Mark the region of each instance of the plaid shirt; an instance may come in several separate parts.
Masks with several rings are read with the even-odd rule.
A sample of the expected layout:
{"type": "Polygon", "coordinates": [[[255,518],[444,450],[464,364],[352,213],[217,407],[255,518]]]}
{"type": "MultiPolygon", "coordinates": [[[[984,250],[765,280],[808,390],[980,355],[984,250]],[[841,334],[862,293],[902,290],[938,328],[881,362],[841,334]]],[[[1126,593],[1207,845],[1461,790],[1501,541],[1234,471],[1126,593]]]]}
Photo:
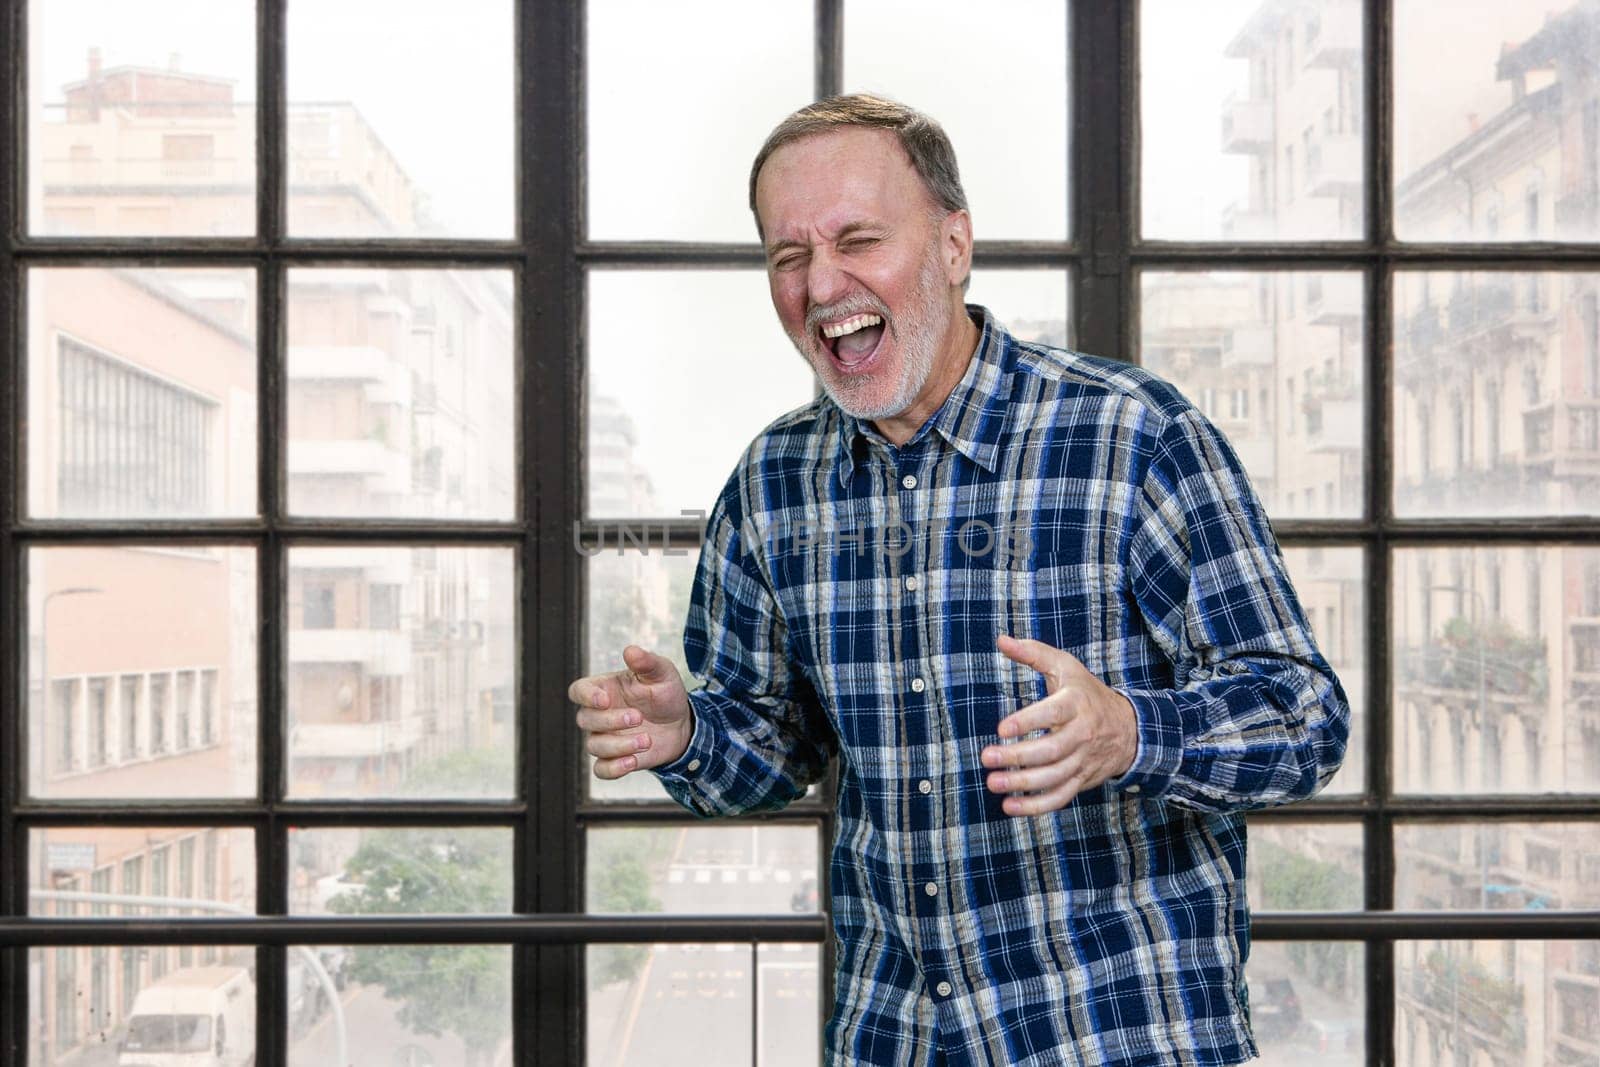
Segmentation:
{"type": "Polygon", "coordinates": [[[1172,386],[1132,366],[1017,341],[984,308],[970,307],[982,337],[964,377],[936,414],[898,448],[824,397],[775,421],[752,442],[710,515],[684,639],[689,667],[705,684],[689,695],[696,722],[687,752],[655,771],[677,802],[703,817],[779,808],[801,796],[837,753],[840,772],[830,883],[838,949],[837,1000],[824,1037],[831,1064],[1233,1064],[1254,1056],[1243,967],[1249,943],[1243,810],[1311,796],[1343,759],[1349,712],[1342,688],[1315,645],[1264,512],[1227,442],[1172,386]],[[1008,817],[978,757],[1006,715],[1045,696],[1043,677],[996,650],[1002,632],[1069,650],[1134,704],[1140,741],[1132,769],[1053,813],[1008,817]]]}

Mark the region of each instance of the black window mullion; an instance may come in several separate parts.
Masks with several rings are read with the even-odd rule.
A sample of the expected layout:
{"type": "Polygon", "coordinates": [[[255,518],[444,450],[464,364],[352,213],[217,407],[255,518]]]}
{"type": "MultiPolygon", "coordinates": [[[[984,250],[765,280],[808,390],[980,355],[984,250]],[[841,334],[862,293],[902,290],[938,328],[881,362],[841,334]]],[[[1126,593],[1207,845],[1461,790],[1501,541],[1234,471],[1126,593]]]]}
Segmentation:
{"type": "MultiPolygon", "coordinates": [[[[539,4],[526,0],[517,7],[518,163],[518,237],[524,261],[518,276],[521,519],[524,525],[519,610],[521,645],[519,680],[520,790],[528,803],[516,873],[517,909],[527,912],[582,912],[582,839],[576,816],[580,790],[577,736],[564,689],[580,665],[583,559],[570,545],[571,522],[583,514],[582,436],[584,305],[580,248],[585,235],[582,164],[585,126],[583,4],[539,4]]],[[[522,1006],[515,1025],[516,1059],[520,1065],[582,1063],[584,948],[579,945],[531,945],[517,948],[512,1001],[522,1006]]]]}
{"type": "Polygon", "coordinates": [[[814,0],[815,7],[814,56],[814,90],[818,100],[841,93],[843,89],[844,42],[843,37],[843,0],[814,0]]]}
{"type": "MultiPolygon", "coordinates": [[[[258,796],[263,816],[255,837],[257,910],[262,916],[288,914],[287,828],[278,814],[284,786],[283,628],[286,576],[285,545],[279,528],[284,515],[283,489],[286,484],[286,267],[277,255],[283,244],[286,188],[286,0],[257,0],[257,248],[261,251],[256,263],[257,307],[257,502],[263,530],[256,543],[258,642],[257,712],[258,796]]],[[[257,995],[256,1062],[263,1067],[284,1067],[288,1053],[287,952],[283,946],[257,946],[257,995]]]]}
{"type": "MultiPolygon", "coordinates": [[[[20,103],[17,93],[0,91],[0,416],[6,420],[0,439],[0,589],[22,590],[21,552],[12,534],[17,520],[17,429],[21,424],[19,377],[22,337],[20,280],[15,252],[19,208],[17,155],[20,103]]],[[[25,837],[19,832],[15,814],[21,767],[21,713],[8,717],[0,711],[0,918],[25,915],[26,893],[25,837]]],[[[26,598],[12,594],[0,610],[0,708],[26,708],[27,698],[26,598]]],[[[25,1047],[17,1039],[28,1026],[27,949],[0,947],[0,1059],[12,1059],[25,1047]]],[[[11,4],[0,17],[0,85],[9,87],[22,85],[19,42],[24,41],[22,4],[11,4]]]]}
{"type": "MultiPolygon", "coordinates": [[[[1394,909],[1394,820],[1388,809],[1393,793],[1392,745],[1393,730],[1390,586],[1392,549],[1386,533],[1392,522],[1394,413],[1392,394],[1393,261],[1380,257],[1366,272],[1366,458],[1366,520],[1377,528],[1367,550],[1368,598],[1366,791],[1377,809],[1364,825],[1364,907],[1378,912],[1394,909]]],[[[1364,100],[1366,188],[1365,221],[1368,246],[1385,252],[1393,248],[1393,0],[1366,0],[1363,5],[1365,72],[1364,100]]],[[[1366,1058],[1370,1067],[1379,1067],[1394,1060],[1395,994],[1395,941],[1374,939],[1366,943],[1366,1058]]]]}
{"type": "Polygon", "coordinates": [[[1136,2],[1107,4],[1077,0],[1069,6],[1070,91],[1069,105],[1072,199],[1072,238],[1079,249],[1072,312],[1076,348],[1099,355],[1132,360],[1132,287],[1134,283],[1129,256],[1134,228],[1130,207],[1137,204],[1136,136],[1137,63],[1135,42],[1136,2]]]}

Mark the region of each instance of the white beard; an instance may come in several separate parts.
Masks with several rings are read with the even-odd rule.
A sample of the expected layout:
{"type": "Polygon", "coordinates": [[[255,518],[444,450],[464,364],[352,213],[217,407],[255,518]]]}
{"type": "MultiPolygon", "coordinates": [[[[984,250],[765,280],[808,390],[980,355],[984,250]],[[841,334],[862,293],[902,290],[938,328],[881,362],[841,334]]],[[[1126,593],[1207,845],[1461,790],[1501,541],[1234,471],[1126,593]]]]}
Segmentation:
{"type": "Polygon", "coordinates": [[[898,323],[880,302],[869,297],[851,297],[808,313],[804,337],[788,334],[802,356],[813,366],[827,394],[842,411],[859,419],[872,420],[896,416],[909,409],[933,372],[939,339],[935,331],[945,312],[942,274],[935,247],[921,265],[911,305],[898,323]],[[869,379],[833,381],[833,369],[817,335],[816,323],[824,319],[868,311],[884,318],[884,328],[900,349],[901,362],[898,381],[890,395],[874,402],[871,394],[882,388],[882,382],[869,379]]]}

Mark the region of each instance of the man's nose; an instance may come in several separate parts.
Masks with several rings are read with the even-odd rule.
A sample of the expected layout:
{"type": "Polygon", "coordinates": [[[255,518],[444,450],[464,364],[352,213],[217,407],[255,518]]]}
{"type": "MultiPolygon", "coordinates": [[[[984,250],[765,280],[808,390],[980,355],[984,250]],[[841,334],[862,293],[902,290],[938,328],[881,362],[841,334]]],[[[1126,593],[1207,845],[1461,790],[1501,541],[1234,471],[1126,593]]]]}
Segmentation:
{"type": "Polygon", "coordinates": [[[827,252],[819,250],[814,252],[809,262],[807,281],[809,303],[818,306],[825,306],[841,298],[848,290],[848,279],[835,258],[827,252]]]}

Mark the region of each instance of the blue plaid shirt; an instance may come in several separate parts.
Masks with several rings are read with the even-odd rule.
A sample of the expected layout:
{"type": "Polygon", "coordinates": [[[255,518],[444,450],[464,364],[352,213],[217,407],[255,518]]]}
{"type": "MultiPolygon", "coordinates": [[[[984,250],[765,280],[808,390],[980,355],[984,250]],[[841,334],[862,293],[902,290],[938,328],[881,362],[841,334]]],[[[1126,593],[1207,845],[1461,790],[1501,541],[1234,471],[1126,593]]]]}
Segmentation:
{"type": "Polygon", "coordinates": [[[982,337],[964,377],[936,414],[899,448],[824,397],[775,421],[752,442],[710,514],[685,635],[688,665],[705,684],[690,695],[696,725],[686,753],[655,771],[677,802],[703,817],[779,808],[801,796],[838,755],[837,832],[830,869],[838,996],[824,1039],[830,1062],[857,1064],[1233,1064],[1254,1056],[1243,967],[1249,942],[1243,811],[1311,796],[1342,761],[1350,714],[1342,688],[1315,645],[1264,512],[1226,441],[1171,385],[1128,365],[1017,341],[984,308],[970,307],[982,337]],[[1043,678],[996,650],[1002,632],[1069,650],[1134,704],[1140,741],[1132,769],[1053,813],[1008,817],[979,760],[1003,717],[1045,695],[1043,678]]]}

